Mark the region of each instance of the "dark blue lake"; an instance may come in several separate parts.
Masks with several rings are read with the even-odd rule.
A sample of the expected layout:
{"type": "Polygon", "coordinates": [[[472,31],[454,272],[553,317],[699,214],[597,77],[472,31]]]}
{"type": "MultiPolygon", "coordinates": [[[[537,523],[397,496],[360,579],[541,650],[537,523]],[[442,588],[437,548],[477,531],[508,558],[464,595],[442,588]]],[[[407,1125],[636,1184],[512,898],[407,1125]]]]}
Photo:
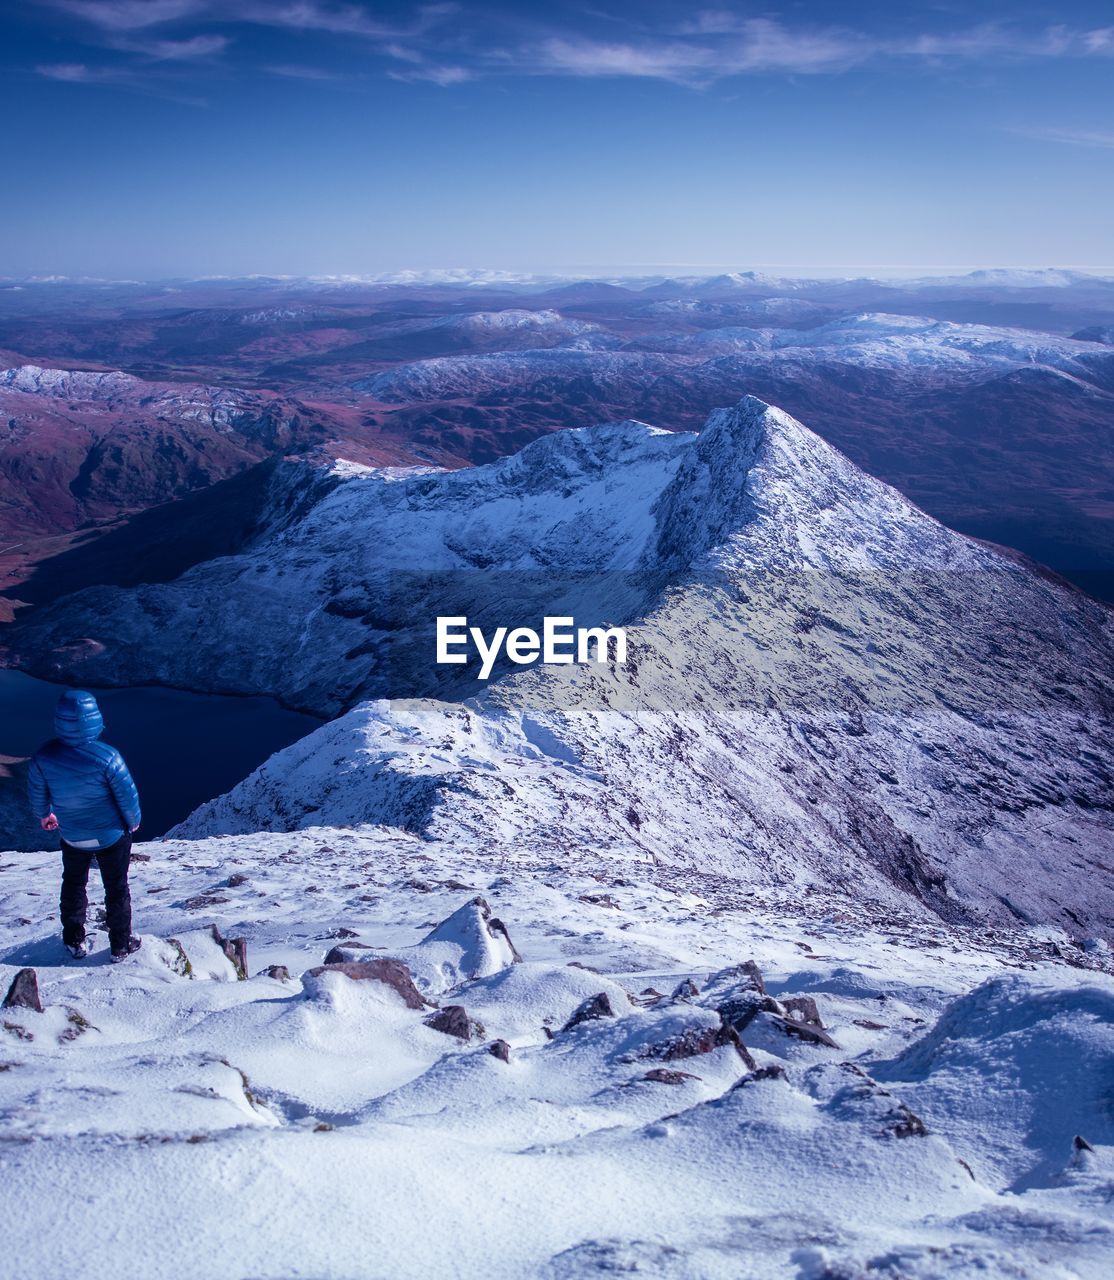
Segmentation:
{"type": "MultiPolygon", "coordinates": [[[[139,838],[151,838],[163,834],[203,802],[231,788],[269,756],[320,726],[322,720],[286,709],[270,698],[196,694],[152,686],[107,690],[94,689],[106,723],[102,739],[121,750],[140,791],[144,819],[139,838]]],[[[12,670],[0,669],[0,756],[27,757],[53,735],[53,709],[64,688],[12,670]]]]}

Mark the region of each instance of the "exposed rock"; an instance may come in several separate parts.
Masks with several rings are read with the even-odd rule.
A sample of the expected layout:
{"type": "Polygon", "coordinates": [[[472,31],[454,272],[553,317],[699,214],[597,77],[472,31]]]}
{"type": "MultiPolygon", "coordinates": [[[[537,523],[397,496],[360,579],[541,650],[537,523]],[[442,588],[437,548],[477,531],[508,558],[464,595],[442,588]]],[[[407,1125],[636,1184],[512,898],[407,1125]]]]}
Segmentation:
{"type": "Polygon", "coordinates": [[[38,989],[37,974],[33,968],[24,968],[17,972],[2,1003],[2,1008],[25,1008],[41,1013],[43,1009],[38,989]]]}
{"type": "Polygon", "coordinates": [[[522,960],[503,922],[493,916],[487,900],[478,896],[466,903],[431,931],[417,946],[406,951],[417,982],[422,989],[438,993],[476,978],[491,976],[522,960]]]}
{"type": "MultiPolygon", "coordinates": [[[[513,963],[520,963],[522,958],[514,944],[504,923],[500,918],[492,917],[487,921],[490,932],[497,937],[501,936],[511,953],[513,963]]],[[[478,902],[485,902],[481,897],[478,902]]]]}
{"type": "Polygon", "coordinates": [[[246,980],[248,975],[247,947],[246,940],[242,937],[226,939],[221,933],[217,925],[213,923],[211,930],[213,939],[232,963],[236,970],[238,980],[246,980]]]}
{"type": "Polygon", "coordinates": [[[619,909],[620,904],[610,895],[606,894],[584,894],[578,896],[578,901],[588,904],[611,909],[619,909]]]}
{"type": "Polygon", "coordinates": [[[840,1047],[825,1029],[821,1019],[814,999],[808,996],[797,996],[784,1001],[782,1007],[784,1011],[783,1028],[786,1032],[809,1042],[832,1048],[840,1047]]]}
{"type": "Polygon", "coordinates": [[[425,1020],[425,1025],[433,1029],[466,1042],[476,1038],[483,1038],[486,1032],[482,1024],[468,1015],[464,1007],[460,1005],[447,1005],[425,1020]]]}
{"type": "Polygon", "coordinates": [[[356,953],[373,949],[369,945],[358,941],[352,941],[331,948],[325,955],[323,963],[327,965],[334,964],[340,964],[363,961],[364,957],[356,953]]]}
{"type": "Polygon", "coordinates": [[[414,983],[408,967],[402,961],[392,958],[378,957],[367,961],[330,964],[315,967],[303,973],[303,979],[316,979],[327,973],[337,973],[354,981],[369,980],[381,982],[395,991],[409,1008],[420,1010],[436,1006],[421,995],[414,983]]]}
{"type": "Polygon", "coordinates": [[[672,992],[671,999],[675,1001],[690,1000],[698,997],[700,993],[700,989],[696,983],[690,978],[685,978],[672,992]]]}
{"type": "Polygon", "coordinates": [[[58,1035],[57,1039],[59,1044],[72,1042],[89,1030],[99,1030],[75,1008],[66,1005],[66,1026],[58,1035]]]}
{"type": "Polygon", "coordinates": [[[249,882],[249,878],[246,874],[237,872],[229,876],[225,883],[226,887],[231,888],[241,887],[249,882]]]}
{"type": "Polygon", "coordinates": [[[738,965],[732,966],[716,972],[709,980],[708,986],[718,986],[728,984],[744,989],[752,989],[761,994],[767,994],[762,973],[754,960],[748,960],[738,965]]]}
{"type": "Polygon", "coordinates": [[[731,1089],[741,1089],[764,1081],[776,1079],[787,1079],[787,1074],[783,1066],[776,1064],[772,1064],[761,1067],[755,1067],[733,1085],[731,1089]]]}
{"type": "Polygon", "coordinates": [[[1071,1154],[1067,1168],[1078,1173],[1094,1171],[1095,1167],[1096,1156],[1094,1147],[1083,1137],[1077,1134],[1073,1139],[1071,1154]]]}
{"type": "Polygon", "coordinates": [[[167,938],[166,942],[173,952],[172,956],[165,961],[172,970],[180,976],[188,978],[193,978],[193,966],[181,942],[176,938],[167,938]]]}
{"type": "Polygon", "coordinates": [[[761,994],[754,990],[744,989],[717,1003],[715,1007],[723,1019],[740,1033],[745,1030],[758,1014],[763,1013],[781,1017],[781,1006],[771,997],[761,994]]]}
{"type": "Polygon", "coordinates": [[[638,1078],[643,1081],[675,1085],[679,1085],[688,1080],[699,1080],[700,1077],[684,1071],[660,1067],[651,1069],[638,1078]]]}
{"type": "Polygon", "coordinates": [[[823,1029],[823,1024],[815,1000],[811,997],[806,995],[787,998],[782,1001],[782,1007],[785,1014],[790,1019],[823,1029]]]}
{"type": "Polygon", "coordinates": [[[209,891],[204,893],[192,896],[181,903],[183,909],[192,911],[223,904],[228,902],[227,898],[214,891],[209,891]]]}
{"type": "Polygon", "coordinates": [[[616,1014],[607,993],[602,992],[585,1000],[577,1007],[561,1029],[566,1032],[586,1022],[606,1018],[614,1018],[616,1014]]]}
{"type": "Polygon", "coordinates": [[[731,1044],[735,1049],[738,1056],[750,1070],[754,1070],[757,1065],[733,1026],[725,1022],[717,1034],[717,1045],[724,1044],[731,1044]]]}
{"type": "Polygon", "coordinates": [[[495,1039],[488,1047],[488,1052],[504,1063],[510,1063],[510,1045],[506,1040],[500,1039],[495,1039]]]}
{"type": "Polygon", "coordinates": [[[818,1064],[810,1069],[804,1078],[805,1088],[830,1112],[839,1118],[852,1117],[873,1127],[881,1137],[907,1138],[927,1135],[927,1129],[923,1121],[909,1107],[854,1062],[818,1064]]]}
{"type": "Polygon", "coordinates": [[[257,976],[265,976],[277,980],[286,982],[290,980],[290,974],[287,966],[275,964],[262,969],[257,976]]]}
{"type": "Polygon", "coordinates": [[[892,1123],[886,1126],[885,1131],[891,1133],[894,1137],[903,1138],[914,1136],[926,1136],[928,1131],[922,1119],[917,1115],[905,1104],[899,1100],[895,1100],[897,1114],[892,1123]]]}
{"type": "Polygon", "coordinates": [[[718,1025],[712,1024],[692,1026],[667,1040],[643,1047],[637,1056],[644,1058],[649,1057],[669,1061],[703,1055],[726,1045],[732,1045],[738,1054],[749,1067],[753,1068],[755,1064],[734,1028],[720,1017],[718,1025]]]}

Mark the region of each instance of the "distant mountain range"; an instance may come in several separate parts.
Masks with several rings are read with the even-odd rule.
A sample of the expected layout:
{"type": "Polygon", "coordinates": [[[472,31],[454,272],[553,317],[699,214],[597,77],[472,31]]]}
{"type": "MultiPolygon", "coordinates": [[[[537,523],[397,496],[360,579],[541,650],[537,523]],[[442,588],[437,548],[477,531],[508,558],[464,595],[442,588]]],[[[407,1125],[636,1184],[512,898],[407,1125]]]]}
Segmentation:
{"type": "Polygon", "coordinates": [[[0,433],[0,575],[7,574],[6,610],[89,582],[137,581],[136,564],[154,562],[160,575],[241,544],[259,515],[255,503],[281,457],[458,466],[492,461],[553,430],[637,417],[673,429],[696,429],[712,409],[749,392],[781,405],[937,517],[963,532],[1014,548],[1114,600],[1114,350],[1110,340],[1114,281],[1078,272],[1047,270],[899,280],[780,279],[756,272],[584,280],[454,272],[373,281],[268,279],[177,281],[163,284],[0,281],[0,433]],[[260,465],[266,472],[227,492],[220,485],[260,465]],[[121,530],[119,523],[151,508],[161,514],[121,530]],[[170,559],[152,553],[152,541],[177,547],[170,559]],[[106,529],[115,541],[96,548],[106,529]]]}

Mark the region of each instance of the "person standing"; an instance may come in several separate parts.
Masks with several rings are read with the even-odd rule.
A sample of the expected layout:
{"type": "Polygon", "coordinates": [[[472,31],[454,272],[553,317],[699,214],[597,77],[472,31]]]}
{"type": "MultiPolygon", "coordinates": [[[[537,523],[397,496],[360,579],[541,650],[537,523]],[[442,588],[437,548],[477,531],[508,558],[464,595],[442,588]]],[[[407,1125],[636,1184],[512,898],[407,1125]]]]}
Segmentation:
{"type": "Polygon", "coordinates": [[[139,797],[128,767],[118,750],[99,740],[105,723],[94,695],[85,691],[69,690],[60,697],[54,716],[55,736],[31,758],[28,777],[28,792],[32,811],[44,830],[60,832],[63,867],[60,908],[64,945],[77,960],[88,955],[85,927],[88,903],[87,884],[92,861],[96,860],[104,888],[111,958],[114,963],[125,959],[141,947],[141,940],[133,936],[130,892],[128,882],[132,837],[142,821],[139,797]]]}

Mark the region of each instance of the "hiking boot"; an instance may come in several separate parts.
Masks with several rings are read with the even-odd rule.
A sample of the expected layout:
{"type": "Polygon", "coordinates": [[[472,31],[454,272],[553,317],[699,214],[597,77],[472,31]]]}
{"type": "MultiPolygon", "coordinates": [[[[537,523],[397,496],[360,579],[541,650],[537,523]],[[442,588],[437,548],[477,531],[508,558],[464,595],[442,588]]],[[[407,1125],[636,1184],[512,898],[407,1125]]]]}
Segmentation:
{"type": "Polygon", "coordinates": [[[140,938],[133,936],[132,935],[122,949],[111,951],[111,959],[112,963],[118,963],[126,959],[140,949],[142,942],[140,938]]]}
{"type": "Polygon", "coordinates": [[[68,943],[65,944],[67,950],[74,959],[81,960],[85,959],[89,953],[89,947],[87,939],[83,939],[80,941],[72,944],[68,943]]]}

